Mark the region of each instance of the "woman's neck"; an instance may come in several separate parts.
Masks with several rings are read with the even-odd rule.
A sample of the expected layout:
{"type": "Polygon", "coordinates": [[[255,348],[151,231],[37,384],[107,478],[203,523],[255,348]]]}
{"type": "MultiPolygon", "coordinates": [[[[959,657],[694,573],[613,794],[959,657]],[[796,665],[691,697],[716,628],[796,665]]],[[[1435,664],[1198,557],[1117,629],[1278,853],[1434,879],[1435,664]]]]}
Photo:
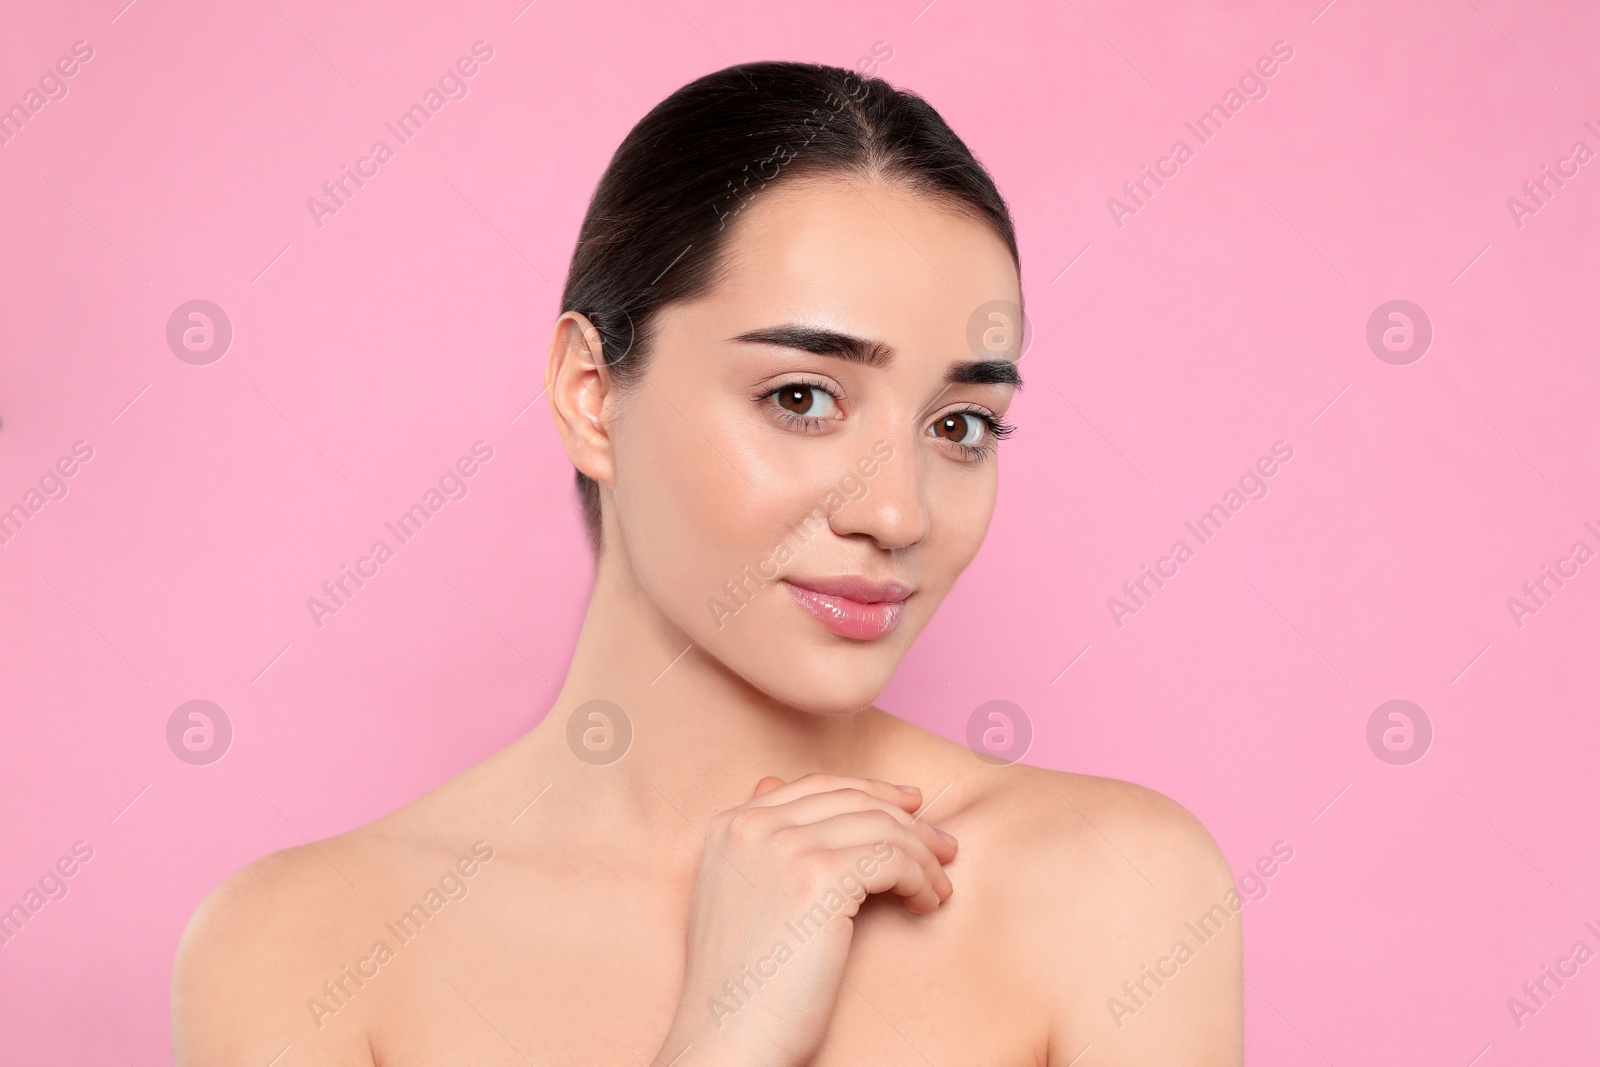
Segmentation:
{"type": "Polygon", "coordinates": [[[621,817],[651,823],[688,821],[702,831],[711,815],[748,800],[761,777],[772,775],[788,780],[816,771],[865,775],[884,716],[873,709],[838,717],[802,712],[774,701],[690,642],[639,587],[619,552],[603,559],[567,677],[547,716],[534,733],[546,755],[568,770],[573,786],[597,791],[621,817]],[[607,700],[621,709],[632,732],[625,755],[609,763],[589,763],[567,749],[569,718],[590,700],[607,700]]]}

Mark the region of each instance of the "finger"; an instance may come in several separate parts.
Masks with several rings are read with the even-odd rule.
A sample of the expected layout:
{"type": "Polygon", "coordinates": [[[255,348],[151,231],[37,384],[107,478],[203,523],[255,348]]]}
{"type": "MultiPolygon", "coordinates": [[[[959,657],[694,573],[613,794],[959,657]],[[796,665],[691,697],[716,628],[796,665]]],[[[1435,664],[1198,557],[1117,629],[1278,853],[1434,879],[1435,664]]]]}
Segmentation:
{"type": "Polygon", "coordinates": [[[855,846],[837,853],[837,861],[863,884],[868,894],[891,892],[903,899],[908,909],[917,914],[930,914],[937,911],[942,901],[950,896],[947,888],[943,893],[930,881],[929,871],[904,849],[896,846],[887,858],[883,857],[881,844],[855,846]]]}
{"type": "Polygon", "coordinates": [[[813,824],[791,828],[788,833],[804,834],[807,841],[838,851],[880,847],[886,843],[895,853],[906,856],[921,870],[935,897],[935,903],[948,898],[953,891],[953,886],[941,863],[913,829],[900,825],[884,813],[877,811],[854,811],[829,818],[813,824]]]}
{"type": "Polygon", "coordinates": [[[916,812],[922,801],[921,791],[909,786],[910,791],[892,783],[875,779],[816,773],[812,773],[763,794],[750,803],[766,806],[783,803],[814,793],[847,788],[859,789],[909,812],[916,812]]]}
{"type": "Polygon", "coordinates": [[[783,779],[776,776],[764,776],[757,784],[752,798],[759,797],[776,789],[784,785],[783,779]]]}
{"type": "Polygon", "coordinates": [[[957,851],[955,839],[949,835],[941,836],[940,829],[923,820],[916,820],[901,808],[859,789],[841,789],[808,795],[774,807],[773,811],[787,819],[791,825],[809,824],[850,812],[878,811],[886,813],[902,826],[911,829],[933,853],[941,864],[952,861],[957,851]]]}

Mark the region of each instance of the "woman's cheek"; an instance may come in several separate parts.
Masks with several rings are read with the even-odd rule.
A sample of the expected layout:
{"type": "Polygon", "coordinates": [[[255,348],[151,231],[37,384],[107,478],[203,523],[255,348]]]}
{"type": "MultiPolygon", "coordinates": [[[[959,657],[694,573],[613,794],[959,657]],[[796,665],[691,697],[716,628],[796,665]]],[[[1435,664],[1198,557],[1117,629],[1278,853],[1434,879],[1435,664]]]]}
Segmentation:
{"type": "Polygon", "coordinates": [[[651,512],[651,522],[636,534],[647,544],[655,586],[694,614],[686,621],[702,623],[712,618],[707,601],[727,598],[725,583],[738,581],[746,564],[752,567],[768,555],[790,522],[786,497],[795,481],[785,466],[793,460],[783,441],[762,440],[775,435],[754,433],[738,411],[690,409],[683,412],[705,430],[704,436],[675,411],[668,412],[680,428],[671,438],[657,438],[641,458],[648,481],[658,495],[651,512]]]}
{"type": "Polygon", "coordinates": [[[934,542],[939,546],[937,564],[950,573],[952,582],[972,561],[984,542],[992,517],[997,494],[997,478],[991,458],[989,470],[981,472],[958,472],[963,475],[971,473],[978,477],[958,477],[947,480],[934,500],[933,529],[940,532],[934,542]]]}
{"type": "Polygon", "coordinates": [[[729,480],[739,481],[739,475],[671,404],[661,396],[650,396],[627,413],[626,424],[616,440],[618,503],[630,556],[638,562],[640,581],[658,594],[683,595],[707,584],[708,557],[714,555],[721,540],[720,529],[738,499],[729,480]]]}

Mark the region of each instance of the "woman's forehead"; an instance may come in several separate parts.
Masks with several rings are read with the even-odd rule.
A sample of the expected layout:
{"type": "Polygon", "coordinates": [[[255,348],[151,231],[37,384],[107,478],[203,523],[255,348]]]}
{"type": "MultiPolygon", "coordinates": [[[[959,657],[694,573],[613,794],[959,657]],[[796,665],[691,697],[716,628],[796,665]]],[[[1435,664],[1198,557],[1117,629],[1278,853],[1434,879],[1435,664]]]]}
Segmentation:
{"type": "Polygon", "coordinates": [[[835,179],[778,185],[756,198],[733,221],[718,280],[702,306],[725,326],[733,315],[747,328],[754,320],[789,321],[798,318],[826,319],[838,326],[899,333],[964,332],[973,309],[997,300],[1019,301],[1017,270],[1006,245],[987,223],[904,187],[866,179],[835,179]]]}

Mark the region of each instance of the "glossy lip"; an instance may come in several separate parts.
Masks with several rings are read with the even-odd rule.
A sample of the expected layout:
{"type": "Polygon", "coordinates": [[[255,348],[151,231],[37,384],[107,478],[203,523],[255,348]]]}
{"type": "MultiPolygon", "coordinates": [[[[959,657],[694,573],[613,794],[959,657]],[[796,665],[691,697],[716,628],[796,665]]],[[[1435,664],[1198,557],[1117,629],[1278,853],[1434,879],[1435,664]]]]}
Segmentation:
{"type": "Polygon", "coordinates": [[[783,578],[783,585],[800,606],[834,633],[853,640],[870,641],[882,637],[898,625],[904,613],[904,603],[912,595],[913,589],[898,582],[876,582],[861,576],[844,575],[815,579],[783,578]]]}

